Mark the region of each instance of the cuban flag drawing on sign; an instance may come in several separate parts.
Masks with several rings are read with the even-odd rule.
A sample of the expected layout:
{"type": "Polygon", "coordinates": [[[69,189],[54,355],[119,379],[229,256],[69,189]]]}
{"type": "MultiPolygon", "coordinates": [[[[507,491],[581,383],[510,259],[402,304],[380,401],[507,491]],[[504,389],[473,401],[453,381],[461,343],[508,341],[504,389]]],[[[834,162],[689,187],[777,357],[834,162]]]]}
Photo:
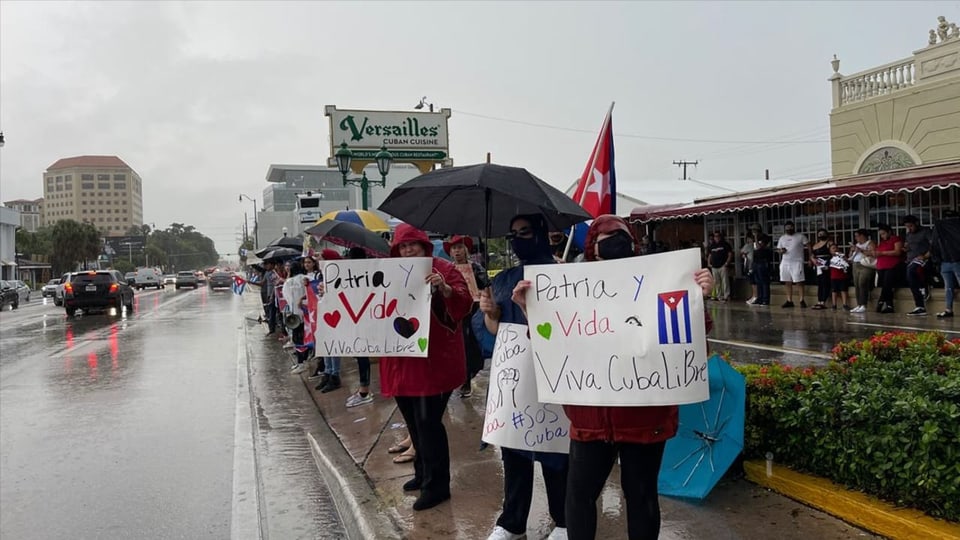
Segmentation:
{"type": "Polygon", "coordinates": [[[659,344],[679,344],[692,343],[689,299],[688,292],[684,290],[658,294],[658,316],[659,344]]]}

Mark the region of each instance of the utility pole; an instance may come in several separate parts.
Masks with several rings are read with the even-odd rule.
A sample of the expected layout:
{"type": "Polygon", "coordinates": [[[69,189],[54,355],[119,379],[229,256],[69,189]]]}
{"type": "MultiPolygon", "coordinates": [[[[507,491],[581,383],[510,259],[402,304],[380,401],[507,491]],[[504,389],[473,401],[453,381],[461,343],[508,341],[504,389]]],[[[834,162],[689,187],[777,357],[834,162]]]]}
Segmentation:
{"type": "Polygon", "coordinates": [[[697,167],[698,161],[687,161],[681,160],[679,161],[673,161],[673,164],[679,167],[682,167],[683,173],[682,180],[688,180],[687,172],[687,168],[689,164],[697,167]]]}

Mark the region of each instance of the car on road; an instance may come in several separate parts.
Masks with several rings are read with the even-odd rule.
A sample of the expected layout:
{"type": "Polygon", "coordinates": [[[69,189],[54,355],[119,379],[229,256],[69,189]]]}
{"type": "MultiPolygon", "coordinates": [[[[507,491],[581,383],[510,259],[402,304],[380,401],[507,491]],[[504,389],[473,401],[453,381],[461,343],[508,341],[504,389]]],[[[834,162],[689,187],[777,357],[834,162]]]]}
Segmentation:
{"type": "Polygon", "coordinates": [[[127,285],[135,286],[136,282],[136,273],[134,272],[127,272],[124,276],[125,281],[129,284],[127,285]]]}
{"type": "Polygon", "coordinates": [[[157,270],[153,268],[140,268],[136,270],[135,279],[135,287],[139,290],[149,287],[153,287],[157,289],[165,288],[163,278],[157,270]]]}
{"type": "Polygon", "coordinates": [[[164,285],[175,285],[177,276],[176,274],[164,274],[162,277],[162,281],[164,285]]]}
{"type": "Polygon", "coordinates": [[[233,276],[231,273],[222,271],[214,271],[208,278],[208,285],[211,290],[218,288],[230,288],[233,284],[233,276]]]}
{"type": "Polygon", "coordinates": [[[196,275],[193,271],[181,271],[176,275],[175,282],[175,288],[178,290],[184,287],[189,287],[194,289],[198,289],[198,283],[196,275]]]}
{"type": "Polygon", "coordinates": [[[85,311],[102,310],[107,310],[112,307],[116,308],[118,316],[124,307],[132,313],[134,300],[134,291],[119,272],[114,270],[92,270],[72,274],[69,281],[64,285],[64,292],[63,305],[68,316],[73,317],[79,308],[85,311]]]}
{"type": "Polygon", "coordinates": [[[197,270],[196,274],[197,282],[200,284],[204,284],[204,286],[207,282],[207,278],[206,274],[202,271],[197,270]]]}
{"type": "Polygon", "coordinates": [[[42,297],[46,298],[55,296],[57,288],[60,283],[60,279],[51,279],[42,287],[41,291],[42,297]]]}
{"type": "Polygon", "coordinates": [[[2,281],[0,284],[0,309],[2,309],[8,305],[13,309],[17,309],[19,306],[19,296],[15,288],[10,282],[2,281]]]}
{"type": "Polygon", "coordinates": [[[64,290],[65,284],[70,280],[71,273],[64,273],[61,277],[55,291],[54,298],[54,304],[57,306],[62,306],[63,302],[64,290]]]}
{"type": "Polygon", "coordinates": [[[20,304],[28,303],[30,299],[31,291],[30,287],[24,282],[20,280],[5,280],[9,287],[14,288],[17,292],[20,304]]]}

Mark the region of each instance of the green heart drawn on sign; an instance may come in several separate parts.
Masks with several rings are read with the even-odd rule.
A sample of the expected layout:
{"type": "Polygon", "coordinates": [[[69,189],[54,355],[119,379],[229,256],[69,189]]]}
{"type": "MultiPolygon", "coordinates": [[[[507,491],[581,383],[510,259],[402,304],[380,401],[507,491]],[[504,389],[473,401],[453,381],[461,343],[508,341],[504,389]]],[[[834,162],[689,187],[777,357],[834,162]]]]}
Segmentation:
{"type": "Polygon", "coordinates": [[[546,340],[550,339],[552,332],[552,326],[550,322],[547,322],[537,325],[536,329],[538,334],[545,338],[546,340]]]}
{"type": "Polygon", "coordinates": [[[427,338],[419,338],[417,342],[421,352],[423,352],[427,349],[428,340],[427,338]]]}

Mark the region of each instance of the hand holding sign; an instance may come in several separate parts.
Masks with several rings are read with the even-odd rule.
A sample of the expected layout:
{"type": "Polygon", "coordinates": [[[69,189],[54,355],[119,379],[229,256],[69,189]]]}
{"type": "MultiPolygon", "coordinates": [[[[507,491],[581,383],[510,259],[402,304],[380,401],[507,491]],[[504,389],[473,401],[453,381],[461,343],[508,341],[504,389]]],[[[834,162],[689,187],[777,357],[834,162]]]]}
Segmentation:
{"type": "Polygon", "coordinates": [[[521,308],[526,315],[526,295],[527,291],[531,286],[531,282],[528,280],[520,280],[515,287],[512,292],[511,300],[521,308]]]}

